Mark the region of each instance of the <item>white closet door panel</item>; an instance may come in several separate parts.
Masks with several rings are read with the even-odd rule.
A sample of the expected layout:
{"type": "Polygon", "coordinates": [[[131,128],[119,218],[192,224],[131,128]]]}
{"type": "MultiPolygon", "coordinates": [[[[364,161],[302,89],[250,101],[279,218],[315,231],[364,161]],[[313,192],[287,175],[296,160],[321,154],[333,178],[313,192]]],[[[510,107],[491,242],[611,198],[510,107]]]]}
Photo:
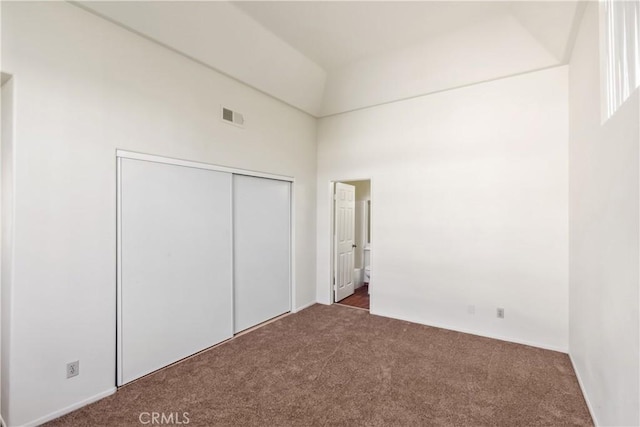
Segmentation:
{"type": "Polygon", "coordinates": [[[231,337],[233,333],[231,174],[179,166],[121,158],[121,320],[120,331],[121,385],[231,337]]]}
{"type": "Polygon", "coordinates": [[[233,176],[234,221],[234,332],[239,332],[277,316],[290,311],[290,182],[237,175],[233,176]]]}

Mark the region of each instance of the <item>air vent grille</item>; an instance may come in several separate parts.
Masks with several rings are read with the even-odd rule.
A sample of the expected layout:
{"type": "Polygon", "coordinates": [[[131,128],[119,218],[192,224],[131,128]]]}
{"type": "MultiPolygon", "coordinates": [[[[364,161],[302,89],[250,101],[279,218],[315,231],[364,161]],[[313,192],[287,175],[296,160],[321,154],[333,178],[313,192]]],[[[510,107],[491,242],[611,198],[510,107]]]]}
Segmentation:
{"type": "Polygon", "coordinates": [[[244,127],[244,119],[243,115],[239,113],[225,107],[221,107],[222,120],[228,124],[232,124],[239,127],[244,127]]]}

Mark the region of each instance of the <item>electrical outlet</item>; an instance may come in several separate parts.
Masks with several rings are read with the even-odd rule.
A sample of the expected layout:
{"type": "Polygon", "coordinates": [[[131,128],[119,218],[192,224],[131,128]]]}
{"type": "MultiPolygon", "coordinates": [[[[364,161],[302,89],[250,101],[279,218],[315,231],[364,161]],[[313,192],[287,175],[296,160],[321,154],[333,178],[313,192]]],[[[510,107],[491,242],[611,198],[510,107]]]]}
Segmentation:
{"type": "Polygon", "coordinates": [[[75,361],[67,364],[66,370],[67,374],[67,378],[75,377],[75,376],[79,375],[79,361],[75,361]]]}
{"type": "Polygon", "coordinates": [[[497,317],[500,318],[504,318],[504,308],[497,308],[497,317]]]}
{"type": "Polygon", "coordinates": [[[475,305],[469,305],[467,309],[468,314],[475,314],[475,305]]]}

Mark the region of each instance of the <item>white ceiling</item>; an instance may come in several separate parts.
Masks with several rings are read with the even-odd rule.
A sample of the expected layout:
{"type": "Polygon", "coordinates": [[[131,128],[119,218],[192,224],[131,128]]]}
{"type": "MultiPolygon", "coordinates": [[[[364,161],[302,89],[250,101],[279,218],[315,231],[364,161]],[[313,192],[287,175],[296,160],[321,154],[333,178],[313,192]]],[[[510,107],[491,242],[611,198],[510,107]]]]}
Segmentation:
{"type": "Polygon", "coordinates": [[[87,0],[72,3],[172,49],[317,117],[425,94],[566,63],[579,22],[582,1],[486,1],[482,0],[466,1],[232,1],[100,1],[87,0]]]}
{"type": "Polygon", "coordinates": [[[330,70],[362,58],[411,45],[445,32],[453,31],[489,18],[509,9],[510,2],[496,2],[408,1],[235,1],[235,5],[276,35],[325,69],[330,70]]]}
{"type": "MultiPolygon", "coordinates": [[[[259,24],[252,18],[227,1],[77,1],[72,4],[102,17],[231,77],[313,115],[319,114],[326,76],[326,72],[311,60],[259,24]]],[[[233,105],[233,100],[226,101],[233,105]]]]}

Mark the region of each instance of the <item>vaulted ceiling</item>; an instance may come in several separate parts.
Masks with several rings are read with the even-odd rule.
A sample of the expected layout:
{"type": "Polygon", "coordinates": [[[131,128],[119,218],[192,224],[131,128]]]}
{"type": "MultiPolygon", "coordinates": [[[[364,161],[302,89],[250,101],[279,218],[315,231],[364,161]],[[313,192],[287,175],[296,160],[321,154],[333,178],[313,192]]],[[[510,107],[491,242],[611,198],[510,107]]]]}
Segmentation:
{"type": "Polygon", "coordinates": [[[75,4],[153,40],[318,117],[453,88],[566,63],[579,21],[582,6],[580,1],[253,1],[227,2],[215,1],[93,2],[75,4]]]}
{"type": "Polygon", "coordinates": [[[507,8],[509,3],[495,2],[376,1],[370,2],[311,2],[291,1],[275,2],[253,1],[238,1],[233,4],[325,69],[330,70],[360,59],[421,42],[428,38],[488,19],[507,8]]]}

